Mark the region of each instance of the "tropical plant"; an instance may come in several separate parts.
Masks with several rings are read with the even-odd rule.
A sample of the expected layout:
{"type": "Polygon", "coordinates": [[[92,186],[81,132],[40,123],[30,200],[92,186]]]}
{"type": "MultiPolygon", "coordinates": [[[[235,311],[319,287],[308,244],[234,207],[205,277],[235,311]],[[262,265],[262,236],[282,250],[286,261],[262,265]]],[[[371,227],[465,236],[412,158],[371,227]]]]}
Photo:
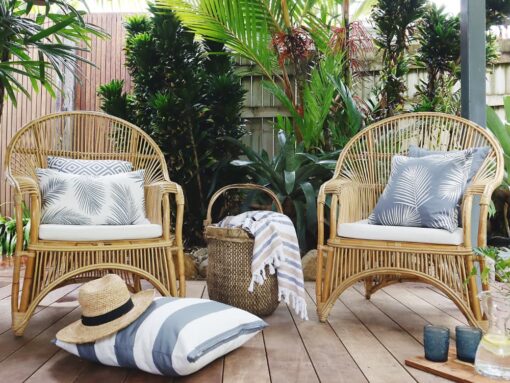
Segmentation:
{"type": "Polygon", "coordinates": [[[494,109],[488,105],[486,110],[487,124],[487,128],[495,135],[503,149],[505,164],[506,178],[505,176],[504,182],[507,186],[510,185],[510,110],[510,96],[508,95],[503,97],[505,119],[501,119],[494,109]]]}
{"type": "MultiPolygon", "coordinates": [[[[486,262],[484,268],[480,271],[480,275],[482,282],[489,285],[491,292],[497,294],[495,295],[509,299],[510,297],[510,251],[508,248],[485,247],[474,249],[475,254],[484,257],[486,262]]],[[[477,275],[479,271],[475,266],[471,271],[470,276],[477,275]]]]}
{"type": "Polygon", "coordinates": [[[131,95],[123,92],[123,83],[117,80],[99,88],[103,111],[124,118],[139,126],[151,135],[163,151],[169,170],[171,179],[183,186],[187,200],[185,213],[184,234],[190,245],[200,244],[202,240],[202,221],[205,214],[206,202],[212,192],[232,180],[232,171],[226,172],[226,165],[239,154],[238,149],[225,143],[219,144],[217,139],[226,136],[240,138],[244,133],[241,116],[244,94],[239,77],[234,72],[233,63],[220,43],[205,40],[198,42],[193,33],[184,27],[170,9],[160,9],[152,6],[150,16],[133,16],[128,19],[125,27],[127,32],[126,47],[126,63],[133,81],[133,91],[131,95]],[[212,51],[219,54],[208,54],[212,51]]]}
{"type": "Polygon", "coordinates": [[[80,74],[78,62],[90,63],[81,52],[89,50],[76,46],[82,42],[89,43],[91,35],[106,36],[99,28],[85,21],[83,17],[85,12],[77,10],[69,1],[61,0],[45,0],[45,7],[34,7],[34,1],[11,0],[0,0],[0,118],[2,114],[4,100],[6,95],[16,106],[17,92],[22,92],[29,97],[28,86],[21,79],[27,77],[31,86],[37,91],[41,85],[53,96],[58,82],[54,75],[63,82],[65,70],[77,76],[80,74]]]}
{"type": "Polygon", "coordinates": [[[486,22],[488,28],[495,25],[507,25],[510,21],[510,2],[507,0],[486,0],[486,22]]]}
{"type": "Polygon", "coordinates": [[[404,108],[406,87],[405,82],[405,77],[409,72],[410,56],[408,50],[409,45],[414,39],[414,26],[423,14],[427,0],[379,0],[372,11],[372,19],[376,30],[375,44],[382,56],[382,66],[379,83],[375,90],[378,100],[376,119],[385,118],[401,112],[404,108]]]}
{"type": "MultiPolygon", "coordinates": [[[[328,77],[332,76],[349,86],[352,66],[368,39],[363,39],[361,33],[354,33],[361,30],[360,24],[350,24],[347,16],[342,19],[331,13],[331,0],[200,0],[193,1],[181,0],[156,0],[161,6],[171,8],[187,27],[201,36],[224,44],[232,53],[253,63],[253,70],[265,79],[264,86],[277,97],[291,117],[280,119],[276,128],[291,129],[298,143],[303,142],[308,150],[318,147],[339,146],[339,142],[331,142],[331,132],[342,126],[348,113],[338,112],[348,107],[342,94],[329,84],[328,77]]],[[[348,1],[343,1],[342,6],[344,13],[348,13],[348,1]]]]}
{"type": "Polygon", "coordinates": [[[460,20],[458,16],[452,16],[446,13],[442,7],[432,4],[427,6],[422,18],[417,24],[417,35],[418,49],[415,59],[415,65],[427,72],[427,78],[420,81],[417,87],[417,105],[413,108],[418,111],[435,111],[456,114],[460,111],[460,93],[455,91],[454,87],[460,78],[460,20]]]}
{"type": "MultiPolygon", "coordinates": [[[[422,18],[417,22],[417,38],[418,48],[414,61],[417,67],[425,71],[427,75],[416,87],[416,104],[412,107],[416,111],[432,111],[453,114],[460,114],[460,85],[460,20],[458,16],[452,16],[446,13],[442,7],[432,4],[427,6],[422,18]]],[[[492,65],[498,57],[498,50],[494,36],[489,31],[487,35],[486,52],[486,65],[492,65]]]]}
{"type": "Polygon", "coordinates": [[[496,240],[493,237],[501,236],[510,237],[510,219],[509,215],[510,199],[510,137],[509,133],[510,129],[510,96],[503,96],[505,119],[501,119],[494,109],[488,105],[486,111],[487,123],[487,127],[497,138],[503,150],[503,154],[505,166],[505,176],[502,186],[495,190],[492,197],[492,203],[494,206],[494,213],[490,220],[491,243],[496,240]]]}
{"type": "Polygon", "coordinates": [[[284,213],[292,219],[296,228],[301,250],[305,251],[316,244],[317,218],[316,199],[320,186],[327,180],[331,178],[339,152],[309,154],[304,149],[303,143],[297,144],[293,136],[287,135],[282,131],[278,132],[279,153],[271,159],[264,149],[260,154],[238,141],[231,138],[225,138],[224,140],[238,147],[248,159],[235,159],[231,164],[242,169],[251,181],[267,187],[276,193],[284,209],[284,213]]]}
{"type": "MultiPolygon", "coordinates": [[[[498,281],[501,282],[510,284],[510,258],[508,255],[510,250],[506,248],[485,247],[483,248],[475,248],[474,250],[476,254],[487,258],[491,260],[493,264],[495,275],[498,281]],[[503,257],[500,253],[505,252],[507,256],[503,257]]],[[[481,272],[482,281],[485,283],[489,282],[490,268],[486,266],[481,272]]]]}
{"type": "MultiPolygon", "coordinates": [[[[12,256],[15,250],[17,241],[16,224],[16,219],[6,216],[0,214],[0,255],[12,256]]],[[[23,248],[25,248],[28,244],[30,229],[30,212],[24,203],[22,209],[23,231],[23,248]]]]}

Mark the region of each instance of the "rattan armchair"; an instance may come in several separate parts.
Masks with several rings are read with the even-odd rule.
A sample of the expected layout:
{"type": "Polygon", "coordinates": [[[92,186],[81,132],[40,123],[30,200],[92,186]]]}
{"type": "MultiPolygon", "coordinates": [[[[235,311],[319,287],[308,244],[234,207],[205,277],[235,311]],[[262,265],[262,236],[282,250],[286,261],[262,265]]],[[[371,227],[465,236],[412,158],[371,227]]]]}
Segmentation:
{"type": "Polygon", "coordinates": [[[346,146],[340,155],[333,178],[321,186],[318,198],[318,260],[316,289],[318,313],[321,321],[326,320],[334,304],[344,290],[359,281],[364,281],[367,299],[377,290],[390,284],[410,280],[431,284],[446,294],[459,308],[471,324],[478,325],[482,318],[477,296],[478,284],[475,276],[469,276],[474,264],[484,262],[473,253],[473,247],[486,245],[487,215],[492,192],[502,183],[504,170],[502,149],[497,141],[489,131],[463,118],[439,113],[415,113],[405,114],[380,121],[368,127],[355,136],[346,146]],[[337,229],[344,223],[358,222],[368,218],[385,186],[390,173],[392,156],[396,154],[406,155],[411,144],[432,150],[455,150],[485,146],[490,147],[490,153],[465,193],[462,204],[462,217],[463,227],[459,237],[462,243],[454,245],[426,243],[426,237],[421,243],[414,242],[364,239],[340,236],[337,229]],[[330,203],[329,216],[329,236],[325,238],[325,205],[330,203]],[[474,201],[479,205],[479,221],[472,224],[472,212],[476,207],[474,201]]]}
{"type": "Polygon", "coordinates": [[[8,146],[5,161],[6,177],[14,189],[15,211],[18,238],[22,237],[22,202],[29,202],[31,211],[31,225],[29,247],[23,251],[22,242],[18,240],[14,260],[12,291],[12,327],[16,335],[22,335],[37,305],[51,291],[66,284],[82,282],[113,272],[122,276],[133,291],[141,290],[141,279],[148,280],[162,295],[185,296],[185,288],[182,233],[184,199],[181,187],[170,180],[162,152],[151,138],[137,127],[125,121],[105,114],[93,112],[68,112],[49,115],[33,121],[18,131],[8,146]],[[160,238],[82,242],[40,240],[39,233],[41,210],[41,198],[35,172],[36,168],[47,167],[47,156],[58,156],[79,159],[114,159],[131,161],[134,170],[145,169],[145,200],[147,217],[150,223],[162,225],[162,234],[160,238]],[[175,231],[171,232],[171,216],[175,217],[175,231]],[[22,258],[26,259],[26,266],[22,275],[22,258]],[[175,214],[171,215],[171,205],[176,207],[175,214]]]}

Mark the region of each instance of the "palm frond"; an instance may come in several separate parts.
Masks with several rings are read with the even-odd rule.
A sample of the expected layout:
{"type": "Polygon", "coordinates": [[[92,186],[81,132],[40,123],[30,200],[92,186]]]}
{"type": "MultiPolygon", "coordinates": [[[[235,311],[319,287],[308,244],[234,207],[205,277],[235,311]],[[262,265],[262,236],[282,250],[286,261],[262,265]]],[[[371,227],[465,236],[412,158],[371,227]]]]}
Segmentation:
{"type": "Polygon", "coordinates": [[[271,48],[272,31],[275,27],[278,17],[270,12],[276,9],[268,7],[265,0],[203,0],[199,2],[189,2],[185,0],[156,0],[157,7],[172,9],[185,26],[195,33],[213,41],[222,43],[236,54],[255,63],[259,70],[269,81],[273,81],[274,70],[277,66],[276,56],[271,48]]]}
{"type": "Polygon", "coordinates": [[[440,212],[434,214],[430,223],[429,226],[433,228],[442,229],[452,232],[458,227],[458,210],[455,208],[447,210],[443,210],[440,212]]]}
{"type": "Polygon", "coordinates": [[[90,218],[70,208],[63,207],[61,208],[48,209],[43,212],[41,219],[41,223],[46,224],[73,225],[90,225],[91,223],[90,218]]]}
{"type": "Polygon", "coordinates": [[[41,196],[42,202],[42,208],[44,209],[51,205],[55,204],[60,198],[68,189],[69,186],[67,181],[65,179],[57,177],[52,177],[46,182],[41,184],[40,189],[41,196]]]}
{"type": "Polygon", "coordinates": [[[401,173],[399,178],[396,183],[394,195],[396,203],[407,205],[412,208],[417,209],[423,205],[429,200],[431,199],[431,188],[432,174],[423,166],[417,165],[415,166],[411,166],[407,168],[401,173]]]}
{"type": "Polygon", "coordinates": [[[458,202],[461,198],[463,194],[466,184],[467,178],[467,171],[470,169],[465,169],[465,165],[451,168],[444,176],[438,188],[439,194],[441,198],[453,202],[458,202]]]}
{"type": "Polygon", "coordinates": [[[107,219],[107,223],[111,225],[128,225],[135,224],[138,220],[144,219],[140,215],[136,202],[128,186],[118,183],[113,183],[111,191],[112,201],[113,205],[111,209],[110,217],[107,219]]]}
{"type": "Polygon", "coordinates": [[[96,214],[100,212],[104,205],[106,198],[106,192],[103,184],[94,180],[92,177],[76,177],[74,185],[74,192],[80,208],[88,214],[96,214]]]}
{"type": "MultiPolygon", "coordinates": [[[[380,224],[390,226],[398,226],[417,227],[421,227],[421,219],[420,215],[418,211],[412,207],[405,205],[398,204],[393,207],[382,212],[377,218],[380,224]]],[[[373,222],[374,219],[373,216],[369,219],[373,222]]]]}

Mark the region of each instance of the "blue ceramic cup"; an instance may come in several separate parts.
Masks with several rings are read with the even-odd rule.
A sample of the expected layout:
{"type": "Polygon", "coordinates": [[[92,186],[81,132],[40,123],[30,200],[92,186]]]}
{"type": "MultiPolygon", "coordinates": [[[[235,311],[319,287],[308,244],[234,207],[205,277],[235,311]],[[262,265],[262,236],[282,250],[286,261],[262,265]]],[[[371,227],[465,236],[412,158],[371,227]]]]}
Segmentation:
{"type": "Polygon", "coordinates": [[[437,362],[446,362],[448,358],[450,335],[449,329],[445,327],[440,326],[426,325],[424,328],[424,340],[425,358],[430,361],[437,362]]]}
{"type": "Polygon", "coordinates": [[[456,340],[457,358],[462,361],[470,363],[474,363],[477,349],[483,335],[481,330],[477,328],[466,326],[456,326],[456,340]]]}

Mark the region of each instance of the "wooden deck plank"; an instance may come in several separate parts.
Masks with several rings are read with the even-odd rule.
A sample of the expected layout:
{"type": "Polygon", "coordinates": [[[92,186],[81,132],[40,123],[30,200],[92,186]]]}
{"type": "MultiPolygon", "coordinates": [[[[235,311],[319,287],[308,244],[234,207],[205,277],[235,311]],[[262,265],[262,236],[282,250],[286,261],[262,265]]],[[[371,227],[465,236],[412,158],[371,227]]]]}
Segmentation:
{"type": "MultiPolygon", "coordinates": [[[[53,291],[46,296],[38,307],[34,310],[34,316],[31,320],[42,310],[61,299],[68,294],[69,294],[79,287],[76,285],[69,285],[53,291]]],[[[0,335],[6,332],[10,332],[11,324],[11,300],[9,296],[4,299],[0,300],[0,335]]],[[[29,323],[29,327],[27,330],[32,326],[29,323]]],[[[0,339],[0,345],[2,342],[0,339]]],[[[27,338],[27,335],[24,336],[27,338]]]]}
{"type": "Polygon", "coordinates": [[[141,371],[134,371],[129,374],[124,383],[171,383],[175,381],[174,378],[157,375],[151,375],[141,371]]]}
{"type": "Polygon", "coordinates": [[[430,288],[426,285],[417,283],[411,283],[405,284],[406,290],[410,292],[436,307],[448,315],[467,325],[468,323],[466,319],[453,302],[446,296],[435,289],[430,288]]]}
{"type": "Polygon", "coordinates": [[[404,305],[409,308],[431,324],[444,326],[449,328],[451,332],[454,332],[457,325],[463,325],[464,323],[446,314],[442,311],[411,292],[407,289],[401,286],[396,285],[393,285],[385,287],[384,291],[404,305]]]}
{"type": "Polygon", "coordinates": [[[309,356],[302,342],[296,327],[292,324],[292,318],[288,308],[285,304],[280,304],[275,313],[266,319],[270,326],[264,330],[264,335],[271,379],[272,383],[303,382],[311,383],[319,381],[309,356]]]}
{"type": "MultiPolygon", "coordinates": [[[[8,330],[0,334],[0,362],[4,360],[21,348],[49,327],[58,321],[77,307],[77,303],[67,303],[48,307],[38,306],[39,309],[31,319],[23,337],[14,337],[12,331],[8,330]]],[[[68,295],[74,300],[77,295],[76,285],[74,288],[66,288],[60,289],[59,294],[53,294],[46,302],[63,298],[68,295]]],[[[10,317],[8,324],[10,329],[10,317]]]]}
{"type": "Polygon", "coordinates": [[[6,285],[0,288],[0,299],[4,299],[5,298],[10,297],[12,290],[11,284],[7,285],[6,285]]]}
{"type": "Polygon", "coordinates": [[[197,372],[191,375],[174,380],[180,383],[221,383],[223,378],[223,358],[219,358],[214,361],[210,364],[197,372]]]}
{"type": "Polygon", "coordinates": [[[79,383],[96,383],[100,382],[117,383],[122,383],[127,379],[128,375],[131,371],[127,369],[121,368],[107,367],[97,364],[92,363],[85,369],[83,369],[74,382],[79,383]]]}
{"type": "Polygon", "coordinates": [[[342,301],[337,301],[332,310],[328,320],[338,336],[358,365],[366,377],[370,382],[379,383],[415,382],[415,380],[377,339],[359,320],[346,306],[342,301]]]}
{"type": "Polygon", "coordinates": [[[310,295],[306,295],[309,321],[302,321],[291,309],[290,311],[298,330],[319,378],[322,383],[333,382],[331,383],[354,382],[368,382],[354,360],[334,332],[329,323],[320,323],[316,311],[316,306],[310,295]],[[338,374],[338,366],[342,366],[342,373],[338,374]]]}
{"type": "Polygon", "coordinates": [[[265,349],[263,334],[260,333],[251,339],[242,347],[225,356],[224,360],[223,383],[236,383],[240,382],[247,383],[270,383],[270,378],[265,349]]]}
{"type": "Polygon", "coordinates": [[[6,359],[0,363],[0,382],[21,382],[28,378],[56,353],[59,349],[50,342],[54,337],[57,331],[76,320],[80,318],[80,311],[75,308],[72,312],[66,315],[49,327],[19,350],[12,354],[6,359]]]}
{"type": "Polygon", "coordinates": [[[25,381],[28,383],[73,383],[83,370],[91,367],[92,363],[79,358],[62,350],[60,350],[43,365],[31,376],[25,381]]]}
{"type": "MultiPolygon", "coordinates": [[[[401,303],[382,289],[371,296],[370,302],[394,321],[408,333],[417,341],[421,344],[423,343],[423,327],[430,323],[406,306],[401,303]]],[[[360,294],[364,295],[364,289],[360,284],[354,287],[360,294]]]]}
{"type": "MultiPolygon", "coordinates": [[[[101,382],[150,383],[177,382],[181,383],[290,382],[414,382],[440,382],[439,378],[431,378],[417,371],[408,372],[402,364],[403,358],[408,358],[421,351],[422,326],[427,323],[446,324],[451,328],[460,323],[460,313],[449,300],[436,291],[412,284],[390,286],[373,295],[372,301],[365,301],[359,286],[347,291],[334,306],[328,323],[319,324],[315,310],[313,284],[307,284],[310,322],[300,321],[288,307],[282,304],[274,315],[266,319],[271,327],[250,340],[245,346],[214,362],[197,373],[184,378],[174,379],[125,369],[96,365],[71,355],[49,343],[59,329],[79,317],[79,310],[75,310],[77,290],[64,290],[52,292],[39,308],[27,330],[25,338],[15,338],[10,330],[0,335],[0,358],[4,349],[8,351],[0,365],[0,382],[53,382],[101,382]]],[[[191,281],[187,283],[188,296],[208,298],[205,281],[191,281]]],[[[0,319],[3,312],[7,313],[10,322],[9,288],[0,287],[0,319]]]]}
{"type": "Polygon", "coordinates": [[[387,316],[355,289],[350,289],[342,294],[342,301],[348,306],[351,311],[379,341],[400,363],[418,382],[427,383],[445,383],[448,381],[407,366],[404,361],[411,355],[419,355],[423,354],[423,346],[389,317],[387,316]]]}

